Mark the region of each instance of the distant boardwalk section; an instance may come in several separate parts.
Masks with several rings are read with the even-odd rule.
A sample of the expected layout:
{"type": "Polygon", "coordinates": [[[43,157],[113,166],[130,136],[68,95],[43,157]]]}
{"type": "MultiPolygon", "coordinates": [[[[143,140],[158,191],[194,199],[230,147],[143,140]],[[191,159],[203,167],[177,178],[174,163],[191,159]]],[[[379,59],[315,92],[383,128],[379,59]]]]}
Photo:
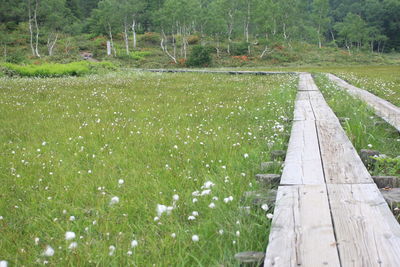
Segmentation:
{"type": "Polygon", "coordinates": [[[356,87],[352,85],[332,74],[328,74],[328,78],[335,83],[340,87],[346,90],[352,95],[362,100],[375,110],[375,113],[383,119],[394,127],[400,132],[400,108],[394,105],[387,101],[380,98],[369,92],[356,87]]]}

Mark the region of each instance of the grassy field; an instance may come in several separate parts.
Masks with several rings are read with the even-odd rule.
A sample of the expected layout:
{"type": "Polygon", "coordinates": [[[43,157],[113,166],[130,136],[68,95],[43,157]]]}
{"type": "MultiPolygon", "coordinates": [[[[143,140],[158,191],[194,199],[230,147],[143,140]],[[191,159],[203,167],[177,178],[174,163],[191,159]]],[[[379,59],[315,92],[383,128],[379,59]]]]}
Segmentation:
{"type": "Polygon", "coordinates": [[[267,244],[270,221],[266,216],[269,211],[253,208],[247,209],[248,203],[241,201],[244,192],[258,189],[253,175],[258,172],[260,162],[268,160],[270,149],[283,149],[287,142],[297,84],[297,78],[293,76],[246,76],[139,73],[112,73],[104,76],[97,76],[43,79],[32,78],[0,79],[0,227],[0,260],[6,260],[13,266],[38,264],[80,266],[86,265],[113,266],[147,266],[236,265],[233,255],[237,252],[250,250],[263,251],[267,244]]]}
{"type": "Polygon", "coordinates": [[[308,66],[286,67],[274,67],[262,68],[258,67],[254,68],[245,68],[249,70],[267,70],[290,71],[300,71],[316,73],[332,73],[347,81],[353,85],[368,91],[400,107],[400,65],[348,65],[326,66],[318,66],[312,65],[308,66]]]}
{"type": "Polygon", "coordinates": [[[324,95],[327,102],[339,118],[345,118],[342,121],[342,126],[345,130],[349,138],[358,152],[362,149],[374,149],[385,155],[376,164],[369,169],[371,175],[400,175],[400,149],[400,136],[396,129],[375,115],[374,111],[363,102],[351,96],[346,92],[340,89],[333,83],[329,81],[324,74],[315,75],[315,80],[317,85],[324,95]]]}

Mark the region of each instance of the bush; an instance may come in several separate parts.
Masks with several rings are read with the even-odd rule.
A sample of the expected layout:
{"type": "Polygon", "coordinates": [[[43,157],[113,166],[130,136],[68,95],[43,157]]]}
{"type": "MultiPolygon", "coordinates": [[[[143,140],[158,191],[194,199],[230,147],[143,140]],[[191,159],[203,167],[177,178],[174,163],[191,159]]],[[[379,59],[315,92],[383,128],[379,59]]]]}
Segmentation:
{"type": "Polygon", "coordinates": [[[73,76],[82,76],[86,74],[93,73],[97,72],[102,69],[105,70],[115,69],[115,66],[111,63],[108,62],[94,63],[83,61],[78,62],[74,62],[66,64],[53,64],[31,65],[18,65],[10,63],[5,63],[1,65],[5,69],[5,73],[11,76],[18,75],[24,77],[50,77],[73,76]]]}
{"type": "Polygon", "coordinates": [[[240,42],[242,43],[232,43],[231,48],[231,54],[235,56],[237,56],[246,55],[248,52],[248,46],[249,44],[245,42],[240,42]]]}
{"type": "Polygon", "coordinates": [[[151,54],[151,52],[147,51],[134,51],[132,52],[131,52],[129,56],[131,57],[129,58],[136,60],[140,60],[144,58],[146,56],[152,55],[151,54]]]}
{"type": "Polygon", "coordinates": [[[208,47],[197,45],[198,46],[193,46],[192,51],[186,63],[187,66],[191,66],[195,67],[196,66],[208,66],[210,65],[212,61],[211,56],[211,49],[208,47]]]}
{"type": "Polygon", "coordinates": [[[160,34],[153,32],[147,32],[142,36],[141,40],[149,44],[159,44],[161,40],[160,34]]]}
{"type": "Polygon", "coordinates": [[[25,61],[25,58],[23,54],[19,52],[13,52],[15,53],[8,54],[6,58],[6,62],[17,64],[22,62],[25,61]]]}
{"type": "Polygon", "coordinates": [[[194,45],[199,43],[200,39],[200,37],[196,35],[192,35],[194,36],[189,36],[187,40],[188,44],[190,45],[194,45]]]}

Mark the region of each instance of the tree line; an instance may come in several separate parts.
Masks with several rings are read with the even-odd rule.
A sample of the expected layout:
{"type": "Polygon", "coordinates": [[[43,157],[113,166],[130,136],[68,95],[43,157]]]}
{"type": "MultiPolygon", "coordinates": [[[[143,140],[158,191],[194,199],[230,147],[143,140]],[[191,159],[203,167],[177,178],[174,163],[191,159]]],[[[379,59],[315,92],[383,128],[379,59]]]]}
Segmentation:
{"type": "Polygon", "coordinates": [[[202,40],[211,39],[218,45],[224,43],[229,54],[232,42],[240,41],[247,44],[256,43],[265,44],[264,54],[269,52],[271,42],[290,43],[294,41],[303,41],[316,44],[320,47],[327,44],[347,48],[350,52],[352,48],[366,48],[378,52],[400,50],[400,0],[395,0],[0,0],[0,27],[3,37],[20,24],[25,22],[30,38],[29,43],[33,55],[40,57],[38,46],[39,39],[46,40],[48,53],[51,56],[54,47],[62,34],[77,35],[85,33],[107,36],[115,54],[114,39],[115,34],[122,34],[127,52],[138,47],[137,33],[154,32],[160,34],[162,49],[173,58],[173,54],[168,52],[168,46],[176,47],[177,41],[186,55],[189,37],[195,35],[200,36],[202,40]]]}

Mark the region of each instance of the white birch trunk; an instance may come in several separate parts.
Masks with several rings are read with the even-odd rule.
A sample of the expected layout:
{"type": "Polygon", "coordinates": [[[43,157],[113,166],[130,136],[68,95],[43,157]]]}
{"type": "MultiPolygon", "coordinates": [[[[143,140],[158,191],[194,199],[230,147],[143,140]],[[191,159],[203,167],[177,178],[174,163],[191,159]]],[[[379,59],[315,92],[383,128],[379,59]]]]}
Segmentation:
{"type": "Polygon", "coordinates": [[[58,34],[55,34],[55,36],[53,40],[52,39],[52,35],[54,34],[50,34],[48,38],[47,45],[48,51],[48,55],[51,56],[53,55],[53,50],[55,46],[58,39],[58,34]]]}
{"type": "Polygon", "coordinates": [[[132,24],[132,25],[131,29],[132,27],[133,41],[133,48],[136,49],[137,45],[136,30],[136,22],[134,18],[132,24]]]}
{"type": "Polygon", "coordinates": [[[107,55],[110,56],[111,56],[111,45],[110,41],[107,41],[107,55]]]}
{"type": "Polygon", "coordinates": [[[168,51],[167,44],[164,45],[164,40],[167,39],[163,31],[162,34],[161,41],[160,45],[164,53],[168,56],[173,60],[176,65],[177,63],[177,61],[175,56],[175,52],[174,51],[174,56],[169,53],[168,51]]]}
{"type": "Polygon", "coordinates": [[[28,3],[28,8],[29,24],[30,40],[30,45],[32,53],[33,56],[37,56],[36,55],[33,43],[33,27],[32,22],[31,5],[31,1],[29,0],[28,3]]]}
{"type": "Polygon", "coordinates": [[[229,10],[228,14],[230,19],[228,25],[228,46],[227,51],[229,55],[230,53],[230,46],[232,41],[231,37],[233,29],[234,22],[234,18],[231,10],[229,10]]]}
{"type": "Polygon", "coordinates": [[[39,29],[37,21],[37,14],[38,4],[38,0],[36,0],[35,3],[34,15],[34,19],[36,31],[36,35],[35,52],[37,57],[41,57],[38,50],[39,31],[39,29]]]}
{"type": "Polygon", "coordinates": [[[112,25],[108,24],[109,28],[109,34],[111,47],[114,53],[114,56],[116,56],[116,51],[113,41],[113,37],[112,33],[111,26],[112,25]]]}
{"type": "Polygon", "coordinates": [[[128,29],[127,29],[128,27],[126,22],[125,20],[124,27],[124,39],[125,43],[126,55],[129,55],[130,51],[129,50],[129,44],[128,29]]]}

